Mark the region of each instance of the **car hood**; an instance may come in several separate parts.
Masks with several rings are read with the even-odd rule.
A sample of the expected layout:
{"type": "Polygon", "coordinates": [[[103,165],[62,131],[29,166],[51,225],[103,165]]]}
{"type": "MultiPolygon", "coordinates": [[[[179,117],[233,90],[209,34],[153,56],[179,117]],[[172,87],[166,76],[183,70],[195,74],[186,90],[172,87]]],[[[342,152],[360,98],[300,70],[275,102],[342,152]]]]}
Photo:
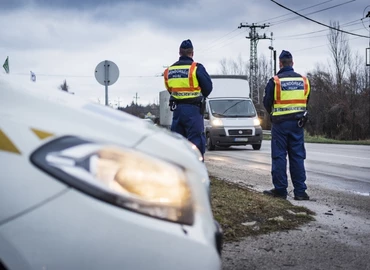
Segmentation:
{"type": "MultiPolygon", "coordinates": [[[[30,131],[34,133],[38,131],[41,137],[49,137],[51,138],[66,135],[74,135],[98,141],[113,143],[127,147],[137,148],[141,144],[161,143],[162,151],[154,153],[149,148],[140,150],[164,159],[168,159],[185,167],[191,168],[199,162],[186,139],[165,129],[146,122],[139,118],[118,110],[105,106],[96,103],[92,103],[84,99],[60,90],[44,90],[37,88],[36,83],[30,83],[30,87],[20,86],[12,86],[8,82],[0,81],[0,118],[6,119],[29,127],[30,131]],[[185,157],[188,163],[184,164],[184,159],[185,157]]],[[[44,143],[42,139],[32,145],[28,148],[35,148],[44,143]]]]}
{"type": "Polygon", "coordinates": [[[10,218],[14,215],[47,200],[67,187],[58,181],[50,181],[50,177],[36,169],[30,162],[29,158],[33,151],[49,141],[61,136],[76,136],[93,141],[118,145],[133,148],[159,158],[167,160],[191,171],[197,171],[204,175],[205,167],[203,163],[199,161],[197,153],[191,146],[189,142],[182,137],[123,112],[97,104],[92,103],[86,100],[57,89],[39,89],[37,83],[30,82],[29,85],[19,85],[4,79],[0,76],[0,139],[6,140],[13,148],[2,148],[0,142],[0,168],[3,174],[0,190],[0,206],[0,221],[10,218]],[[15,202],[13,198],[22,198],[15,202]]]}

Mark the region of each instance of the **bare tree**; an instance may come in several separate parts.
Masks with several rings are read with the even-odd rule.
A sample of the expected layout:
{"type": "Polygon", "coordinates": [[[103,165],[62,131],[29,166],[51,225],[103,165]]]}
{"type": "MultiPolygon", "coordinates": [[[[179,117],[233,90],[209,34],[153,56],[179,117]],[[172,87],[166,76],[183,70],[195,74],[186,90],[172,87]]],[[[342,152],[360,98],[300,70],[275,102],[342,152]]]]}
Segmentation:
{"type": "MultiPolygon", "coordinates": [[[[348,40],[344,33],[331,29],[328,37],[331,56],[331,62],[328,68],[323,69],[318,67],[313,71],[308,74],[311,84],[311,89],[312,93],[310,97],[309,107],[310,113],[310,121],[306,129],[311,133],[341,140],[352,140],[365,139],[370,137],[370,112],[369,91],[366,87],[366,70],[364,60],[357,54],[352,54],[350,49],[348,40]]],[[[332,26],[338,29],[340,23],[331,23],[332,26]]]]}
{"type": "MultiPolygon", "coordinates": [[[[333,63],[334,61],[334,67],[336,75],[336,82],[338,87],[342,86],[343,79],[348,66],[351,55],[350,49],[347,36],[342,32],[332,29],[330,29],[328,36],[329,44],[329,48],[331,52],[333,63]]],[[[339,22],[331,22],[330,25],[338,30],[340,27],[339,22]]]]}
{"type": "Polygon", "coordinates": [[[271,77],[271,69],[269,61],[266,57],[265,55],[261,55],[258,60],[258,81],[259,97],[260,103],[262,103],[264,92],[264,90],[268,81],[271,77]]]}
{"type": "Polygon", "coordinates": [[[222,75],[244,75],[248,76],[249,74],[248,69],[249,71],[249,63],[243,59],[241,55],[239,54],[238,58],[236,60],[230,59],[228,60],[224,58],[220,61],[221,69],[221,71],[220,71],[222,75]]]}

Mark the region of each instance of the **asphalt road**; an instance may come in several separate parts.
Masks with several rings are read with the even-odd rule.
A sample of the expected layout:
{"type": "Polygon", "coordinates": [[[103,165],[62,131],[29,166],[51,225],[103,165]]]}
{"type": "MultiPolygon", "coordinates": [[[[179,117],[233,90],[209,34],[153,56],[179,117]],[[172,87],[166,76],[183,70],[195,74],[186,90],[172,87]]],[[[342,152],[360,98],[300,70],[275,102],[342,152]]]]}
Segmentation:
{"type": "MultiPolygon", "coordinates": [[[[316,212],[316,220],[297,230],[247,238],[237,243],[229,243],[224,246],[223,263],[223,269],[359,269],[370,269],[370,146],[339,145],[329,144],[306,144],[307,157],[306,162],[308,192],[312,201],[297,202],[292,199],[292,189],[291,182],[289,187],[290,195],[288,199],[294,204],[304,206],[316,212]]],[[[270,141],[264,141],[260,151],[254,151],[251,146],[230,148],[206,153],[205,162],[210,174],[226,180],[239,183],[259,191],[272,188],[270,169],[270,141]]]]}
{"type": "MultiPolygon", "coordinates": [[[[307,174],[308,183],[319,185],[334,190],[348,191],[363,194],[369,196],[370,188],[370,146],[354,145],[314,144],[305,144],[307,157],[305,163],[307,174]],[[316,178],[319,181],[313,182],[316,178]]],[[[262,170],[268,172],[271,170],[270,141],[264,141],[260,151],[254,151],[251,146],[239,147],[234,147],[227,149],[218,149],[217,151],[207,152],[206,157],[211,160],[225,160],[225,162],[230,162],[239,164],[247,169],[249,168],[262,170]]]]}

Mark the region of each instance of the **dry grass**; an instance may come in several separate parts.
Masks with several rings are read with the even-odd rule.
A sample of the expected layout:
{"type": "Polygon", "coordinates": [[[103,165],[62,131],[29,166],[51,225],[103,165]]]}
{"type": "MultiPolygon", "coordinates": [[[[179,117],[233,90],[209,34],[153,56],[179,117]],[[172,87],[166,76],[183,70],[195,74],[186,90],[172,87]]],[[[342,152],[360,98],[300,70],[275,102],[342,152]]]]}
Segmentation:
{"type": "Polygon", "coordinates": [[[313,220],[314,213],[305,207],[300,207],[292,205],[289,201],[266,196],[258,192],[253,191],[225,181],[211,177],[211,198],[213,213],[216,220],[221,224],[224,234],[224,240],[227,242],[240,240],[240,238],[268,233],[277,231],[294,229],[304,224],[313,220]]]}
{"type": "MultiPolygon", "coordinates": [[[[360,140],[354,141],[340,140],[330,139],[320,136],[311,136],[307,133],[305,133],[305,143],[316,143],[335,144],[339,144],[358,145],[370,145],[370,140],[360,140]]],[[[263,137],[264,140],[271,140],[271,135],[269,134],[264,134],[263,137]]]]}

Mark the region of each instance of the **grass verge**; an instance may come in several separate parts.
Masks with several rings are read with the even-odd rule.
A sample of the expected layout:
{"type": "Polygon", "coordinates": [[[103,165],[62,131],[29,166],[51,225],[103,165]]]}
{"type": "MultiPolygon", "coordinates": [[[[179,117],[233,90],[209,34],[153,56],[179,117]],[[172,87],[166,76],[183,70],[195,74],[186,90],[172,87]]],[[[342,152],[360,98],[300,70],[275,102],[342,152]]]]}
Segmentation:
{"type": "MultiPolygon", "coordinates": [[[[317,143],[336,144],[341,144],[360,145],[370,145],[370,140],[366,140],[350,141],[345,141],[330,139],[320,136],[311,136],[306,133],[305,136],[305,142],[308,143],[317,143]]],[[[271,140],[271,135],[269,134],[264,134],[263,137],[264,140],[271,140]]]]}
{"type": "Polygon", "coordinates": [[[314,220],[314,212],[304,207],[294,206],[287,200],[279,199],[266,196],[262,194],[226,181],[218,179],[214,177],[210,177],[211,183],[211,200],[214,217],[220,223],[224,233],[224,241],[227,242],[237,241],[244,237],[253,236],[278,231],[294,229],[304,224],[314,220]]]}

